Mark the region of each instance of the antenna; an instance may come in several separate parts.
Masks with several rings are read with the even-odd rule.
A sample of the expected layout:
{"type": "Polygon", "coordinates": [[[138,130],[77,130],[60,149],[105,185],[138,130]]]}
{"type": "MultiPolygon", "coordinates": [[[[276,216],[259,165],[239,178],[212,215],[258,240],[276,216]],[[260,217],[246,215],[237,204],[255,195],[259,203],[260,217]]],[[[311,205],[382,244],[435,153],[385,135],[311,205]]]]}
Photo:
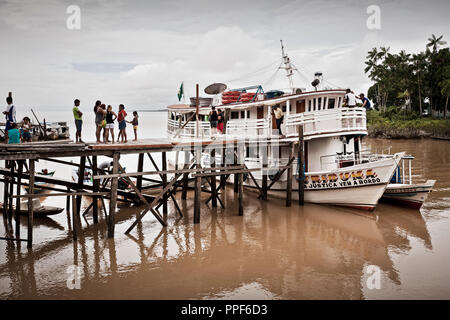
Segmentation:
{"type": "Polygon", "coordinates": [[[285,69],[286,71],[289,82],[289,85],[292,92],[293,89],[293,82],[292,78],[293,74],[293,71],[298,69],[293,67],[287,54],[285,53],[283,43],[281,39],[280,41],[281,45],[283,64],[284,62],[284,67],[280,67],[280,69],[285,69]]]}

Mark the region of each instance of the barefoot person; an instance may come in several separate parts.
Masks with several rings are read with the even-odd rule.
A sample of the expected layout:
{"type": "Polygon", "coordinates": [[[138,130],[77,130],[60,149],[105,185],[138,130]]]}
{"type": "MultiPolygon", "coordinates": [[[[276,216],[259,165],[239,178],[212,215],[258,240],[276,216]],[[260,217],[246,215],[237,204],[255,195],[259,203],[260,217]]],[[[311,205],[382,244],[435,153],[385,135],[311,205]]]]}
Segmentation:
{"type": "Polygon", "coordinates": [[[83,113],[79,110],[80,100],[76,99],[74,102],[73,113],[75,122],[76,130],[76,142],[84,142],[81,140],[82,124],[82,117],[83,113]]]}
{"type": "Polygon", "coordinates": [[[13,104],[13,99],[11,95],[9,95],[6,99],[7,104],[7,108],[6,109],[3,113],[4,114],[6,119],[5,134],[5,141],[8,141],[8,130],[11,129],[12,124],[17,122],[16,121],[16,109],[14,105],[13,104]]]}
{"type": "Polygon", "coordinates": [[[139,122],[138,121],[138,115],[137,111],[133,111],[133,120],[131,121],[126,121],[131,124],[132,124],[134,132],[135,139],[132,141],[137,141],[137,131],[139,122]]]}
{"type": "Polygon", "coordinates": [[[105,115],[106,111],[105,108],[106,108],[104,104],[99,104],[101,105],[96,108],[95,125],[96,123],[96,135],[97,143],[101,143],[101,139],[100,139],[102,128],[103,130],[103,122],[105,115]]]}
{"type": "Polygon", "coordinates": [[[108,105],[106,116],[105,115],[106,123],[105,134],[106,142],[110,142],[109,137],[109,133],[113,139],[110,141],[114,143],[115,139],[114,132],[114,122],[117,118],[117,116],[115,112],[113,112],[112,107],[111,105],[108,105]]]}
{"type": "Polygon", "coordinates": [[[117,142],[119,142],[119,138],[121,138],[121,142],[127,143],[126,125],[126,121],[125,119],[127,115],[125,108],[123,104],[120,104],[119,106],[119,110],[117,118],[119,125],[119,133],[117,142]]]}

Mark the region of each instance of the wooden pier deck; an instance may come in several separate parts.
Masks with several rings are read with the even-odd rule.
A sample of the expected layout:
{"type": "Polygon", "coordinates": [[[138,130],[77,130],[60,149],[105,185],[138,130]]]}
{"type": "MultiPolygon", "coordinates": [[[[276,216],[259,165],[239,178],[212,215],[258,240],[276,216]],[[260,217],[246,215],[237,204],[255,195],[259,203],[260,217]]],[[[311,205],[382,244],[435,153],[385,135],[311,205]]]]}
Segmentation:
{"type": "MultiPolygon", "coordinates": [[[[270,188],[267,183],[268,172],[268,147],[274,142],[269,139],[253,141],[247,139],[223,138],[219,136],[214,139],[172,140],[163,138],[153,139],[143,139],[135,142],[102,144],[90,143],[74,143],[70,141],[54,141],[36,142],[13,145],[0,144],[0,159],[5,161],[4,167],[0,168],[0,173],[3,177],[0,181],[4,183],[3,204],[3,221],[9,236],[0,239],[10,241],[26,241],[29,248],[33,244],[33,209],[32,200],[42,196],[34,193],[35,182],[45,182],[54,186],[43,187],[52,192],[45,197],[60,196],[67,197],[67,211],[72,213],[73,228],[71,232],[74,242],[81,231],[80,213],[82,197],[93,197],[92,203],[85,211],[83,215],[92,209],[93,222],[98,224],[98,199],[107,213],[106,215],[108,237],[114,237],[115,216],[117,201],[138,202],[145,204],[145,209],[137,215],[136,219],[125,232],[130,233],[143,217],[150,211],[163,227],[167,226],[168,201],[172,201],[178,215],[184,216],[177,201],[186,200],[190,182],[194,184],[194,223],[200,223],[200,204],[202,191],[208,193],[207,203],[211,203],[211,207],[224,206],[219,191],[225,187],[229,178],[234,176],[234,190],[237,195],[239,217],[244,214],[243,199],[243,187],[244,173],[251,178],[259,191],[259,198],[267,201],[267,192],[270,188]],[[35,173],[35,162],[40,159],[78,168],[78,173],[84,173],[86,169],[92,170],[92,183],[86,184],[84,180],[84,174],[78,174],[78,181],[45,176],[35,173]],[[248,169],[244,161],[246,148],[256,144],[263,156],[262,167],[248,169]],[[21,238],[19,211],[20,199],[28,199],[28,213],[27,238],[21,238]],[[125,173],[120,162],[121,155],[136,155],[138,159],[137,171],[125,173]],[[100,155],[112,158],[112,170],[106,171],[98,168],[97,159],[100,155]],[[184,159],[183,167],[178,167],[178,161],[174,169],[168,169],[167,153],[176,153],[176,159],[184,159]],[[145,189],[152,186],[143,186],[143,181],[151,181],[157,194],[153,195],[144,194],[145,189]],[[201,156],[208,153],[212,161],[209,166],[202,166],[201,156]],[[129,186],[129,190],[121,190],[118,186],[119,179],[125,180],[129,186]],[[261,187],[257,182],[252,173],[260,170],[262,177],[261,187]],[[161,163],[160,168],[152,155],[160,154],[161,163]],[[21,194],[22,185],[28,186],[28,194],[21,194]],[[74,163],[63,159],[68,157],[79,159],[74,163]],[[176,198],[177,189],[181,189],[181,199],[176,198]],[[216,164],[216,157],[221,158],[220,165],[216,164]],[[104,199],[109,200],[108,211],[104,199]],[[149,178],[156,175],[157,179],[149,178]]],[[[274,179],[279,179],[287,169],[288,175],[286,201],[287,206],[291,205],[294,147],[295,142],[303,144],[303,140],[300,136],[298,141],[288,140],[276,140],[278,146],[290,149],[290,161],[274,179]]],[[[303,204],[303,197],[299,195],[299,204],[303,204]]],[[[299,152],[298,156],[303,163],[303,154],[299,152]]],[[[299,193],[304,191],[300,188],[299,193]]]]}

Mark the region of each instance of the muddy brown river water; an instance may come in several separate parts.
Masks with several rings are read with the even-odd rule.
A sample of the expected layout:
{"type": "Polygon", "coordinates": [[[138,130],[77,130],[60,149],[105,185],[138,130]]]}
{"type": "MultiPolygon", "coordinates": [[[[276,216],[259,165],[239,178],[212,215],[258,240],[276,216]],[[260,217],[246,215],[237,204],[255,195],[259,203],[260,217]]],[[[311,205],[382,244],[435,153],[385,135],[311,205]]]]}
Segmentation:
{"type": "MultiPolygon", "coordinates": [[[[0,298],[5,299],[417,299],[450,299],[450,141],[431,140],[384,140],[366,139],[366,145],[373,149],[384,150],[391,146],[391,152],[404,151],[417,157],[413,162],[413,180],[418,182],[433,179],[437,180],[434,190],[420,211],[380,203],[373,214],[364,214],[356,210],[308,204],[302,207],[294,203],[291,208],[286,208],[282,199],[257,200],[253,192],[244,192],[244,217],[237,216],[237,206],[232,188],[228,187],[225,193],[225,208],[212,210],[206,206],[202,207],[200,225],[192,225],[193,201],[179,202],[184,212],[188,211],[184,218],[178,219],[173,207],[169,207],[168,228],[162,228],[156,220],[149,215],[127,236],[123,234],[141,208],[121,206],[117,214],[116,235],[114,239],[107,239],[104,217],[99,225],[93,225],[90,214],[84,222],[80,241],[73,243],[65,212],[48,219],[36,219],[33,249],[28,250],[24,243],[19,249],[15,243],[0,241],[0,298]]],[[[66,199],[54,198],[43,202],[64,207],[66,199]]],[[[23,216],[22,222],[25,233],[26,220],[23,216]]],[[[6,234],[1,223],[0,235],[6,234]]]]}

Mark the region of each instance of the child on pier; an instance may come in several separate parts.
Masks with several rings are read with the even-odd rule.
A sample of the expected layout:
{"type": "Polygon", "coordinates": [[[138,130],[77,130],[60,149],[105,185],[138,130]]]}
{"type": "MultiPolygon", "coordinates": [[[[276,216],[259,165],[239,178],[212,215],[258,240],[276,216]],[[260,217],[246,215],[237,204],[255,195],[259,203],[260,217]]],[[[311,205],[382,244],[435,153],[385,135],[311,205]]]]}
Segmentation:
{"type": "Polygon", "coordinates": [[[137,137],[138,121],[138,115],[137,111],[133,111],[133,116],[134,116],[132,121],[127,121],[128,123],[132,124],[134,132],[135,139],[132,141],[137,141],[137,137]]]}
{"type": "Polygon", "coordinates": [[[119,124],[119,133],[117,142],[119,142],[120,137],[121,138],[121,142],[127,143],[126,125],[126,121],[125,119],[127,115],[126,111],[124,110],[125,108],[123,104],[120,104],[119,107],[119,111],[117,119],[119,124]]]}

